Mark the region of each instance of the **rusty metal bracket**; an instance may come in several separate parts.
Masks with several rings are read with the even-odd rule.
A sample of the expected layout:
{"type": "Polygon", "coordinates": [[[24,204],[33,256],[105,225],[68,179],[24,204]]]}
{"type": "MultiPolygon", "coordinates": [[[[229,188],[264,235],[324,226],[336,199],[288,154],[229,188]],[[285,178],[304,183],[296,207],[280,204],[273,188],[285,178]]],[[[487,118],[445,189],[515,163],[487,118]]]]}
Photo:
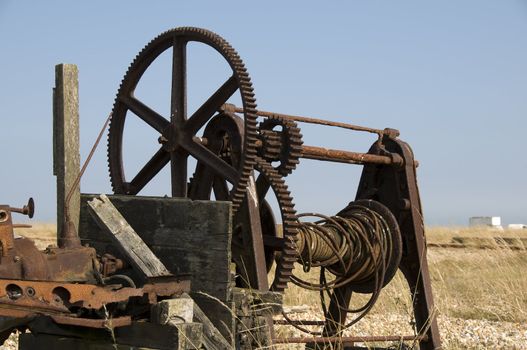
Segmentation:
{"type": "MultiPolygon", "coordinates": [[[[59,323],[89,327],[100,328],[105,325],[105,320],[78,317],[75,311],[79,309],[100,310],[109,304],[129,301],[133,297],[146,298],[150,304],[156,303],[158,298],[175,296],[190,292],[190,281],[186,280],[180,281],[170,281],[147,284],[140,288],[131,288],[118,285],[99,286],[90,284],[80,284],[14,280],[0,280],[0,316],[26,318],[38,315],[46,315],[50,316],[59,323]]],[[[129,324],[127,317],[117,317],[112,324],[116,327],[129,324]]]]}

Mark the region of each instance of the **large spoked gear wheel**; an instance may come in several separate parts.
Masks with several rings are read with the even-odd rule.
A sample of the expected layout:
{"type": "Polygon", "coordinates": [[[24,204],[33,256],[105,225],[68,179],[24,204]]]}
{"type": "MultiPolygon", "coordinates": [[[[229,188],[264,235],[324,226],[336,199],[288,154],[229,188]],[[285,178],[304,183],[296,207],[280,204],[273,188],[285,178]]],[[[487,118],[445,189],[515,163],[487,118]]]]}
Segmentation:
{"type": "Polygon", "coordinates": [[[222,38],[214,33],[200,28],[184,27],[170,30],[153,39],[135,58],[123,79],[114,103],[108,143],[108,158],[111,183],[114,193],[136,195],[169,163],[171,164],[171,194],[175,197],[187,197],[187,165],[188,157],[194,158],[230,183],[229,198],[233,203],[233,209],[237,208],[243,199],[250,175],[255,165],[257,130],[256,103],[250,78],[245,66],[235,50],[222,38]],[[188,118],[186,108],[187,91],[186,86],[186,46],[192,42],[198,42],[212,47],[226,60],[232,70],[232,76],[228,79],[188,118]],[[243,151],[239,163],[235,166],[227,163],[218,155],[210,151],[196,134],[238,90],[242,102],[244,128],[243,151]],[[173,51],[171,102],[170,116],[162,116],[134,96],[134,91],[146,70],[161,54],[169,49],[173,51]],[[160,148],[132,179],[126,179],[123,165],[123,131],[126,118],[135,118],[129,111],[136,115],[159,133],[160,148]]]}
{"type": "Polygon", "coordinates": [[[262,122],[259,127],[260,137],[262,144],[258,154],[269,163],[278,162],[280,163],[274,167],[283,177],[291,174],[298,164],[299,160],[302,155],[302,135],[296,122],[291,120],[287,120],[278,116],[272,116],[262,122]]]}

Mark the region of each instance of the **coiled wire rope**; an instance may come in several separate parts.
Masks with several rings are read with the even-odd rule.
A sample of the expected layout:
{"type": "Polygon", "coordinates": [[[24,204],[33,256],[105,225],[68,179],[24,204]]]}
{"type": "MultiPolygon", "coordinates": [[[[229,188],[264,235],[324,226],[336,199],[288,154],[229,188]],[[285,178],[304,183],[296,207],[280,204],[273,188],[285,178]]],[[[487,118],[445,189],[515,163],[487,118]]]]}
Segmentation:
{"type": "MultiPolygon", "coordinates": [[[[321,305],[326,321],[329,317],[325,295],[331,297],[331,293],[334,289],[344,287],[361,292],[368,291],[372,294],[365,304],[357,308],[349,308],[343,304],[338,307],[345,312],[359,314],[343,326],[342,330],[347,329],[364,317],[375,304],[383,287],[393,276],[400,260],[401,241],[400,234],[396,220],[386,207],[376,201],[373,209],[370,201],[351,202],[339,215],[329,217],[318,213],[305,213],[296,215],[300,218],[316,218],[314,222],[300,222],[298,230],[297,250],[299,254],[298,263],[302,264],[303,271],[307,273],[313,268],[320,268],[319,282],[315,283],[304,280],[294,274],[290,280],[296,285],[305,289],[319,292],[321,305]],[[333,278],[328,279],[327,272],[331,273],[333,278]],[[375,208],[383,207],[382,213],[375,208]]],[[[297,329],[312,335],[321,335],[322,332],[311,331],[295,323],[284,313],[284,318],[297,329]]]]}

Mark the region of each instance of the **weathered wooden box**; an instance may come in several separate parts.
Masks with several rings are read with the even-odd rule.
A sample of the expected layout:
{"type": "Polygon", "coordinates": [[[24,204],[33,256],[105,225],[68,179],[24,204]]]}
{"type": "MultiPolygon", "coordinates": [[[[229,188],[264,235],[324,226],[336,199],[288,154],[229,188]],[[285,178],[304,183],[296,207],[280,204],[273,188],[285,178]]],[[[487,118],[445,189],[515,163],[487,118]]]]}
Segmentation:
{"type": "MultiPolygon", "coordinates": [[[[189,275],[191,282],[192,297],[201,308],[206,311],[211,320],[228,340],[234,333],[234,325],[232,313],[232,279],[230,267],[231,261],[231,248],[232,226],[231,203],[222,201],[195,201],[177,198],[108,195],[110,200],[137,233],[167,268],[174,274],[189,275]]],[[[108,252],[118,255],[118,250],[113,247],[111,239],[99,227],[88,212],[87,202],[96,195],[82,194],[79,233],[83,244],[88,244],[101,253],[108,252]]]]}

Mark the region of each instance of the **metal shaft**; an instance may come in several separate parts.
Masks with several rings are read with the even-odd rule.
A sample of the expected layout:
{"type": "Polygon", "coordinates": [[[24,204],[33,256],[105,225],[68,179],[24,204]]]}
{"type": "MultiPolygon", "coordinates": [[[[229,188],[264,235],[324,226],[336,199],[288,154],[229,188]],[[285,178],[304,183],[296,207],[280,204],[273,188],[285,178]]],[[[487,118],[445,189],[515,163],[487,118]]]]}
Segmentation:
{"type": "MultiPolygon", "coordinates": [[[[266,117],[272,117],[276,116],[282,118],[299,122],[306,123],[330,126],[342,128],[357,131],[367,132],[376,134],[381,135],[386,134],[390,134],[395,133],[398,137],[399,132],[397,130],[388,128],[384,129],[384,130],[355,125],[347,123],[339,122],[335,122],[311,117],[301,116],[297,116],[273,112],[263,111],[259,110],[255,113],[259,116],[266,117]]],[[[243,113],[245,109],[229,104],[224,104],[223,109],[227,111],[239,113],[243,113]]]]}
{"type": "MultiPolygon", "coordinates": [[[[359,164],[369,164],[402,165],[402,158],[395,156],[395,157],[356,152],[312,146],[303,145],[301,158],[342,163],[359,164]]],[[[399,131],[392,128],[378,129],[355,125],[346,123],[329,121],[310,117],[300,116],[296,116],[279,113],[263,111],[257,111],[256,114],[262,117],[278,117],[299,122],[315,124],[336,127],[357,131],[373,133],[378,135],[379,139],[384,135],[394,138],[399,136],[399,131]]],[[[225,104],[222,108],[226,111],[239,113],[243,113],[244,109],[231,104],[225,104]]],[[[257,147],[261,147],[261,142],[257,141],[257,147]]]]}
{"type": "Polygon", "coordinates": [[[302,146],[302,158],[327,161],[344,163],[361,164],[387,164],[385,165],[394,164],[399,165],[402,159],[397,159],[387,156],[364,153],[360,153],[341,150],[312,146],[302,146]]]}
{"type": "Polygon", "coordinates": [[[400,341],[408,341],[423,340],[427,339],[426,335],[419,336],[409,335],[403,336],[366,336],[362,337],[358,336],[354,337],[347,337],[343,336],[333,337],[301,337],[279,338],[274,339],[273,342],[276,344],[299,343],[310,343],[323,344],[338,343],[344,345],[352,345],[356,342],[377,342],[400,341]]]}

